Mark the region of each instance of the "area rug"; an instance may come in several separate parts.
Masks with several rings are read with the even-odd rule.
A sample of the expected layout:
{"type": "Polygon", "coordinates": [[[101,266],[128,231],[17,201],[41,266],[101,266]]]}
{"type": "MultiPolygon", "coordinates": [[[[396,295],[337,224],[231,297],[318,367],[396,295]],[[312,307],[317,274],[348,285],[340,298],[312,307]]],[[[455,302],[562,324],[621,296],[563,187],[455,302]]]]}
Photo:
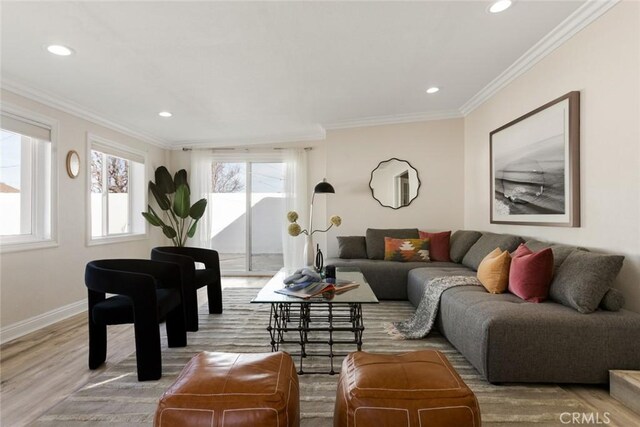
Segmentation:
{"type": "MultiPolygon", "coordinates": [[[[269,317],[269,306],[249,302],[257,293],[257,289],[240,289],[225,289],[224,294],[224,313],[220,315],[208,315],[206,305],[200,309],[200,331],[188,334],[188,347],[169,349],[163,341],[163,377],[160,381],[138,382],[136,375],[135,353],[107,370],[36,420],[33,426],[123,426],[152,425],[156,404],[163,391],[173,382],[183,367],[194,354],[201,351],[250,352],[270,352],[269,336],[266,329],[269,317]]],[[[385,323],[409,318],[414,312],[413,306],[407,301],[384,301],[376,305],[363,306],[365,330],[363,350],[383,353],[400,352],[430,348],[442,351],[476,395],[480,404],[483,426],[558,426],[562,412],[585,412],[587,408],[557,385],[493,385],[483,380],[474,368],[443,337],[433,333],[423,340],[394,340],[384,330],[385,323]]],[[[301,423],[302,427],[331,426],[338,375],[301,375],[300,379],[301,423]]],[[[328,369],[327,358],[313,358],[305,363],[305,369],[328,369]]]]}

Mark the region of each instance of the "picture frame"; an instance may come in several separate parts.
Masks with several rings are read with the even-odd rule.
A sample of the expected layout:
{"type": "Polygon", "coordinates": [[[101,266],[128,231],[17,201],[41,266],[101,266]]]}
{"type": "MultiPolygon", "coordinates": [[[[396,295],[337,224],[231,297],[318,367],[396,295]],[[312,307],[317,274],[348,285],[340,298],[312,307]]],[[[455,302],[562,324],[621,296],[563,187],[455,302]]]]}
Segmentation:
{"type": "Polygon", "coordinates": [[[572,91],[490,132],[490,224],[502,224],[575,227],[580,227],[580,91],[572,91]]]}

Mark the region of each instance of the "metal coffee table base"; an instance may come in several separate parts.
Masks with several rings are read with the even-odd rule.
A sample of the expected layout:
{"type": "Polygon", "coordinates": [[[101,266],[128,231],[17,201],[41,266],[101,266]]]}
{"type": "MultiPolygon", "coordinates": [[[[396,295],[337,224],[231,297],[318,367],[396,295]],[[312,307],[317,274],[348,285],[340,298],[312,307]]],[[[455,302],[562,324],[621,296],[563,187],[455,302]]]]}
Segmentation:
{"type": "Polygon", "coordinates": [[[300,352],[291,353],[292,356],[298,356],[300,360],[298,374],[336,374],[334,367],[334,356],[346,356],[346,353],[334,353],[334,344],[356,344],[358,352],[362,346],[362,337],[364,329],[361,303],[322,304],[304,303],[271,303],[270,323],[267,329],[271,338],[272,351],[279,351],[281,344],[296,344],[300,346],[300,352]],[[306,357],[328,357],[330,361],[330,371],[304,371],[303,364],[306,357]],[[308,352],[310,346],[316,344],[328,344],[328,353],[308,352]],[[344,339],[344,334],[337,338],[333,334],[347,332],[353,333],[353,339],[344,339]],[[327,339],[317,339],[318,332],[327,339]]]}

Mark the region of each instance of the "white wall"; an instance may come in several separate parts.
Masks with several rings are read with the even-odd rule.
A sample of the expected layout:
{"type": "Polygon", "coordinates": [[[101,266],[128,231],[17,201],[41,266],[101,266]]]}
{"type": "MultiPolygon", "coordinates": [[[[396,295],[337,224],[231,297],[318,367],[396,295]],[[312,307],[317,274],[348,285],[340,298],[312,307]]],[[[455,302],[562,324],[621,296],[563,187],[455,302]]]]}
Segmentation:
{"type": "Polygon", "coordinates": [[[329,231],[327,238],[328,256],[337,256],[337,235],[364,235],[367,228],[384,228],[417,227],[423,230],[439,231],[460,229],[463,225],[464,128],[462,118],[414,123],[377,126],[330,131],[324,144],[326,151],[326,177],[336,190],[336,194],[324,196],[328,215],[340,215],[343,220],[342,226],[329,231]],[[422,184],[417,197],[409,206],[396,210],[382,206],[372,197],[369,185],[372,170],[381,162],[393,157],[408,161],[417,171],[422,184]]]}
{"type": "Polygon", "coordinates": [[[122,257],[135,257],[148,258],[151,247],[167,243],[158,229],[150,229],[150,237],[144,240],[130,242],[87,247],[85,243],[85,222],[88,191],[86,187],[86,142],[87,132],[148,152],[148,178],[152,177],[155,168],[168,162],[167,151],[55,109],[46,106],[6,91],[2,91],[2,101],[51,117],[59,121],[59,128],[57,152],[58,188],[58,247],[10,253],[0,255],[0,325],[3,331],[11,330],[22,322],[37,316],[42,316],[74,303],[81,302],[86,306],[87,291],[84,282],[84,270],[87,262],[94,259],[122,257]],[[81,160],[80,176],[75,179],[68,178],[65,167],[65,158],[68,150],[77,150],[81,160]]]}
{"type": "Polygon", "coordinates": [[[564,243],[583,246],[594,250],[625,255],[626,261],[615,286],[626,294],[628,308],[640,312],[640,42],[640,2],[622,2],[575,36],[465,118],[465,228],[510,233],[564,243]],[[514,119],[572,90],[581,91],[581,228],[571,228],[489,225],[489,132],[514,119]]]}
{"type": "MultiPolygon", "coordinates": [[[[462,119],[453,119],[403,124],[376,126],[329,131],[326,140],[294,144],[313,148],[308,152],[308,183],[310,193],[316,184],[326,177],[336,190],[336,194],[318,195],[314,203],[314,228],[327,227],[329,215],[339,215],[344,219],[340,228],[335,227],[327,233],[314,234],[314,243],[319,243],[327,258],[338,256],[336,236],[349,235],[364,235],[367,227],[380,228],[416,227],[425,230],[457,230],[463,227],[464,128],[462,119]],[[379,163],[393,157],[409,161],[417,171],[422,184],[417,198],[407,207],[395,210],[381,206],[372,196],[369,186],[371,172],[379,163]]],[[[189,152],[173,151],[171,155],[172,170],[183,168],[189,169],[189,152]]],[[[308,225],[305,217],[300,224],[304,227],[308,225]]]]}

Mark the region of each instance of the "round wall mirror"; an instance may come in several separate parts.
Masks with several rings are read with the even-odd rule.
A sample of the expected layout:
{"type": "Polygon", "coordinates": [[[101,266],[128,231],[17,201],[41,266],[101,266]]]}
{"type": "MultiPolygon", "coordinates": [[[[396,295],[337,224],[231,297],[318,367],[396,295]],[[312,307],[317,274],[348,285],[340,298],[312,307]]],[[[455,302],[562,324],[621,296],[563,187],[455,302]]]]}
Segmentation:
{"type": "Polygon", "coordinates": [[[417,170],[411,166],[409,162],[395,158],[380,162],[378,166],[372,171],[369,185],[371,189],[373,197],[383,206],[398,209],[402,207],[407,206],[417,197],[419,188],[421,184],[418,175],[417,170]]]}
{"type": "Polygon", "coordinates": [[[66,159],[66,167],[68,175],[72,178],[76,178],[79,174],[80,168],[80,159],[78,154],[74,149],[68,152],[66,159]]]}

